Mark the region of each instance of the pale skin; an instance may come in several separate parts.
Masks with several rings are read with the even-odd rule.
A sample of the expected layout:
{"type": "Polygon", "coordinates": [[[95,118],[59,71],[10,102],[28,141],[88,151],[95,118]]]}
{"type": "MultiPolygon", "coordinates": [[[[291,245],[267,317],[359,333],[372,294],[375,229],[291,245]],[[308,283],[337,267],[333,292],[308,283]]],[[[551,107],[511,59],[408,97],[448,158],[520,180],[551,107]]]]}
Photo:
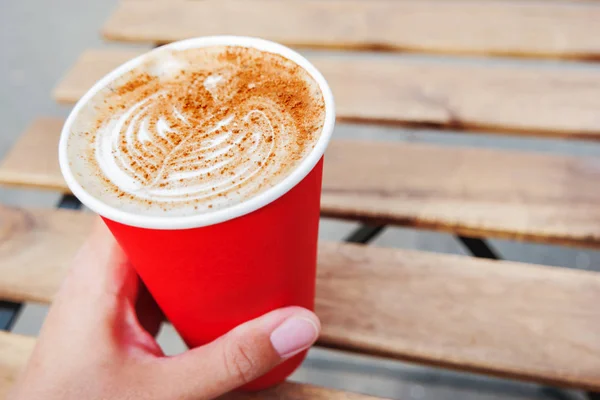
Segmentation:
{"type": "Polygon", "coordinates": [[[166,358],[154,337],[163,319],[162,315],[116,242],[103,224],[99,222],[75,258],[72,267],[51,308],[30,361],[9,397],[13,400],[43,399],[48,400],[98,400],[102,399],[123,400],[186,400],[213,399],[262,375],[286,359],[311,346],[317,338],[320,328],[319,320],[313,312],[297,307],[290,307],[274,311],[240,326],[211,343],[176,356],[166,358]]]}

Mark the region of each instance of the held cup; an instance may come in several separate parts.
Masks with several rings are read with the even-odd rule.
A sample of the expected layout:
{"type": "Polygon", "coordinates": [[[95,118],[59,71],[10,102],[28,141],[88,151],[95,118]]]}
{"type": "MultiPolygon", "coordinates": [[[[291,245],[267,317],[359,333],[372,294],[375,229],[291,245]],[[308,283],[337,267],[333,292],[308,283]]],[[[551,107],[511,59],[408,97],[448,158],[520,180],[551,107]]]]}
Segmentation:
{"type": "MultiPolygon", "coordinates": [[[[200,346],[214,340],[240,324],[277,308],[294,305],[314,309],[316,263],[323,157],[333,130],[335,117],[333,97],[325,80],[312,64],[299,54],[279,44],[255,38],[222,36],[196,38],[170,44],[125,63],[97,82],[75,106],[63,129],[59,147],[60,166],[69,188],[81,202],[101,216],[167,317],[190,347],[200,346]],[[304,69],[317,83],[324,100],[325,114],[321,132],[312,149],[282,180],[266,190],[227,207],[191,215],[143,215],[106,203],[101,196],[92,194],[80,184],[81,174],[74,170],[72,156],[67,150],[69,138],[84,106],[97,93],[119,77],[141,64],[154,52],[169,49],[180,50],[210,46],[242,46],[280,55],[304,69]]],[[[281,382],[297,368],[305,357],[305,352],[293,357],[262,377],[246,386],[248,390],[262,389],[281,382]]]]}

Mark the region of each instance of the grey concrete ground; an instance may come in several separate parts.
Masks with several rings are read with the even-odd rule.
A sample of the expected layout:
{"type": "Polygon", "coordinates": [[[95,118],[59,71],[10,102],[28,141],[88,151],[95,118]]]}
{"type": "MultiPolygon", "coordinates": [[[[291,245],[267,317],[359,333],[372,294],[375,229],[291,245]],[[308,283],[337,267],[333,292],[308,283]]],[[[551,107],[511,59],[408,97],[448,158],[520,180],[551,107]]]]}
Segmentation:
{"type": "MultiPolygon", "coordinates": [[[[0,37],[2,52],[0,67],[0,119],[4,125],[0,137],[0,156],[4,155],[29,122],[39,115],[66,116],[69,109],[55,104],[50,97],[51,89],[83,50],[90,47],[107,46],[99,38],[99,28],[116,4],[116,0],[93,0],[89,1],[67,0],[0,0],[0,37]]],[[[303,367],[293,376],[295,380],[399,399],[524,399],[581,398],[579,393],[573,392],[558,393],[540,386],[452,372],[366,357],[360,357],[324,350],[313,350],[303,367]]],[[[374,127],[342,125],[334,133],[339,137],[367,138],[377,140],[418,141],[452,146],[459,145],[502,148],[565,154],[600,156],[600,145],[582,142],[572,143],[561,140],[526,139],[479,134],[459,134],[374,127]]],[[[600,270],[600,252],[492,240],[492,245],[505,259],[573,268],[600,270]]],[[[391,227],[374,242],[379,246],[407,248],[448,253],[465,254],[465,249],[450,235],[391,227]]],[[[0,202],[4,204],[49,207],[54,206],[60,197],[56,194],[33,191],[0,188],[0,202]]],[[[47,308],[38,305],[28,305],[15,327],[16,332],[35,335],[39,330],[47,308]]],[[[330,240],[341,240],[358,224],[323,219],[321,237],[330,240]]],[[[178,353],[185,348],[171,328],[166,327],[159,338],[168,353],[178,353]]],[[[545,62],[535,65],[540,68],[600,68],[589,64],[545,62]]],[[[475,60],[481,63],[497,62],[527,64],[532,62],[475,60]]],[[[466,62],[462,60],[439,58],[439,62],[466,62]]],[[[401,56],[409,59],[418,56],[401,56]]]]}

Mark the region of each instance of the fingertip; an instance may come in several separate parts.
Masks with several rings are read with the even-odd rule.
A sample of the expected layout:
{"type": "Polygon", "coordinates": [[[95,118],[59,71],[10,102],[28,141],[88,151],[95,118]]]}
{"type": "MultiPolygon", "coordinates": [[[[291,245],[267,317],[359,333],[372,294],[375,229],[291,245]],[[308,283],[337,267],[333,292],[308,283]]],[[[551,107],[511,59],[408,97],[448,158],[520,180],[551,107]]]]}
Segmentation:
{"type": "Polygon", "coordinates": [[[271,333],[270,338],[271,344],[275,350],[282,359],[287,359],[307,349],[314,344],[318,337],[320,332],[320,325],[317,318],[313,315],[294,315],[288,318],[282,323],[271,333]]]}
{"type": "Polygon", "coordinates": [[[297,306],[291,306],[275,310],[259,318],[255,321],[260,323],[264,332],[267,333],[272,346],[281,359],[286,359],[310,347],[317,339],[321,330],[321,324],[319,319],[315,313],[305,308],[297,306]]]}
{"type": "MultiPolygon", "coordinates": [[[[321,325],[319,319],[315,314],[315,313],[305,308],[297,306],[289,306],[277,309],[267,313],[249,322],[250,325],[255,326],[259,325],[263,331],[269,334],[287,319],[293,317],[298,317],[305,318],[311,321],[318,329],[320,332],[321,325]]],[[[245,323],[235,329],[243,329],[245,323]]]]}
{"type": "Polygon", "coordinates": [[[321,328],[321,323],[319,317],[312,311],[302,307],[297,306],[285,307],[285,310],[291,314],[287,317],[295,316],[293,317],[303,318],[307,320],[312,323],[316,331],[320,334],[321,328]]]}

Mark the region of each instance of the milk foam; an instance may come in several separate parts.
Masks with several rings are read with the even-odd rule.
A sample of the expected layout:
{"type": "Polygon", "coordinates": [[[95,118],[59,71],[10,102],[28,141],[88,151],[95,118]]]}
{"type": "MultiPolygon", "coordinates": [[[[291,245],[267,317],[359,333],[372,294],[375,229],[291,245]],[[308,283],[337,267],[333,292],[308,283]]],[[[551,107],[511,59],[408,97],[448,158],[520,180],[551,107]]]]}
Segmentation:
{"type": "Polygon", "coordinates": [[[85,190],[110,205],[143,215],[190,215],[226,207],[243,201],[277,184],[311,151],[320,135],[324,118],[323,98],[315,81],[299,66],[280,56],[249,48],[221,46],[198,49],[158,51],[151,53],[147,61],[96,94],[83,108],[73,126],[68,145],[69,160],[77,180],[85,190]]]}

